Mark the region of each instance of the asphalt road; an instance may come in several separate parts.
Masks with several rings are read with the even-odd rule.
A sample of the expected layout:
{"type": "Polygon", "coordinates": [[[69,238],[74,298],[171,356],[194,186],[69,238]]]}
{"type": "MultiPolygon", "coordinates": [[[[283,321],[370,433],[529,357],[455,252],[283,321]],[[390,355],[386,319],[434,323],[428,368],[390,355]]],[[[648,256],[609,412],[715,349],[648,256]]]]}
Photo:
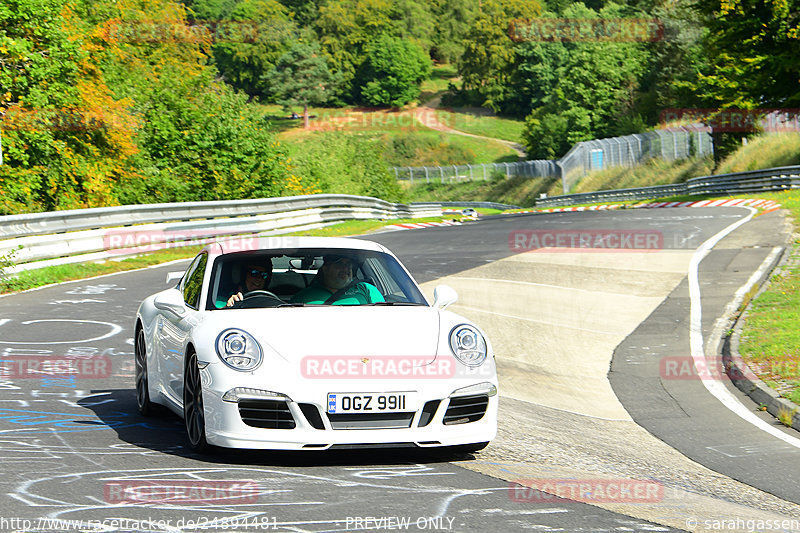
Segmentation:
{"type": "MultiPolygon", "coordinates": [[[[191,453],[178,418],[169,414],[147,419],[137,415],[133,387],[132,326],[137,305],[144,297],[164,287],[164,273],[184,265],[174,265],[65,284],[0,298],[0,349],[13,374],[1,379],[0,412],[0,531],[329,531],[405,529],[443,531],[674,531],[657,512],[644,520],[640,512],[621,512],[567,498],[556,498],[516,486],[506,477],[489,471],[489,463],[500,464],[491,453],[460,456],[392,451],[309,454],[232,451],[209,457],[191,453]],[[42,359],[81,360],[82,378],[35,377],[12,375],[42,359]],[[190,498],[159,498],[145,491],[139,501],[126,500],[120,488],[151,483],[207,490],[190,498]]],[[[663,390],[690,415],[659,417],[640,379],[652,379],[652,365],[624,366],[641,355],[641,336],[660,334],[659,342],[684,354],[681,285],[615,353],[610,381],[635,421],[681,452],[720,473],[743,481],[789,502],[799,503],[792,469],[782,462],[784,457],[796,466],[795,450],[775,449],[775,438],[753,430],[741,419],[725,417],[714,408],[726,409],[693,383],[692,391],[663,390]],[[764,456],[751,470],[764,475],[744,476],[741,466],[760,454],[764,456]],[[674,325],[661,331],[657,324],[663,312],[674,325]],[[721,448],[740,445],[739,438],[749,451],[721,448]],[[719,460],[719,456],[738,456],[738,460],[719,460]]],[[[579,213],[491,218],[463,226],[377,234],[369,237],[392,248],[419,282],[427,282],[502,260],[522,251],[513,247],[515,236],[530,230],[566,231],[593,228],[660,232],[662,248],[689,250],[747,213],[741,209],[718,208],[579,213]]],[[[766,254],[767,247],[756,249],[747,260],[723,249],[701,268],[709,297],[704,296],[704,330],[711,330],[714,317],[766,254]],[[721,274],[737,274],[721,285],[721,274]]],[[[549,407],[504,398],[501,404],[501,435],[557,434],[558,438],[580,439],[588,427],[585,418],[570,426],[570,414],[554,419],[549,407]]],[[[795,507],[770,500],[763,510],[794,517],[795,507]]],[[[547,457],[527,458],[528,463],[547,467],[547,457]]],[[[777,228],[777,221],[764,217],[762,223],[777,228]]],[[[667,476],[654,472],[649,478],[658,482],[667,476]]]]}

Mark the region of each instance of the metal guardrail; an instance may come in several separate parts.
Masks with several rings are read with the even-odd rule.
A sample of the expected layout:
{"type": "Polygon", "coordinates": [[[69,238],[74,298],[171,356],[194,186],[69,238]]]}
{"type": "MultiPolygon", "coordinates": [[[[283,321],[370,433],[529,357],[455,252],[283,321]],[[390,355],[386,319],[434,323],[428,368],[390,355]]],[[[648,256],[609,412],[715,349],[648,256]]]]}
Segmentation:
{"type": "Polygon", "coordinates": [[[787,190],[800,188],[800,166],[790,166],[760,170],[691,178],[686,183],[669,185],[624,189],[610,190],[550,197],[536,200],[536,207],[554,207],[584,203],[612,201],[644,200],[671,196],[692,195],[729,195],[787,190]]]}
{"type": "Polygon", "coordinates": [[[10,273],[52,265],[128,256],[156,249],[206,243],[212,240],[236,236],[253,236],[300,231],[347,220],[413,218],[441,216],[441,207],[437,204],[415,206],[395,204],[374,198],[346,195],[312,195],[304,196],[249,200],[157,204],[126,206],[3,216],[0,220],[0,255],[13,254],[15,268],[5,270],[10,273]]]}
{"type": "Polygon", "coordinates": [[[518,209],[520,206],[491,202],[485,202],[466,201],[462,202],[414,202],[409,205],[417,207],[429,206],[432,207],[438,206],[443,207],[466,207],[477,208],[498,209],[502,210],[511,209],[518,209]]]}

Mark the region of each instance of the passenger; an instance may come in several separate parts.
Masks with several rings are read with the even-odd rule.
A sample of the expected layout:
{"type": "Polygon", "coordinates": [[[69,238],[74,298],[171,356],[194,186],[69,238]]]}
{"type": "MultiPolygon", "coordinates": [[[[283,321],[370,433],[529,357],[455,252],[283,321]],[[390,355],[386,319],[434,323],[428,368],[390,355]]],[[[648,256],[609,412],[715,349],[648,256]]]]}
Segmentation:
{"type": "Polygon", "coordinates": [[[300,291],[291,298],[290,302],[294,303],[317,304],[354,305],[376,303],[385,301],[384,297],[374,285],[366,282],[353,279],[354,263],[350,257],[331,254],[323,256],[323,265],[308,287],[300,291]]]}
{"type": "Polygon", "coordinates": [[[272,275],[272,265],[270,260],[266,260],[266,264],[256,263],[246,263],[241,266],[241,274],[239,279],[243,281],[237,288],[235,293],[228,299],[225,305],[227,307],[232,307],[235,303],[244,299],[244,295],[250,292],[258,290],[266,290],[272,275]]]}

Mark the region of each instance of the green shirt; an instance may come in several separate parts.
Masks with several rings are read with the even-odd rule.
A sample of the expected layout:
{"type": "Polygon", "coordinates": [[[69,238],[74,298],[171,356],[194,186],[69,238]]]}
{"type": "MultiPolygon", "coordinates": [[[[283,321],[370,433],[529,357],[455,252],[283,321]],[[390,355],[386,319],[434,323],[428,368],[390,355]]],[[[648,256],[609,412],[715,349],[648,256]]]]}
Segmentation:
{"type": "MultiPolygon", "coordinates": [[[[360,305],[381,302],[385,301],[384,297],[376,287],[369,283],[365,282],[358,282],[350,288],[335,301],[331,305],[360,305]]],[[[289,301],[293,303],[318,304],[324,304],[333,293],[315,279],[310,285],[293,296],[289,301]]]]}

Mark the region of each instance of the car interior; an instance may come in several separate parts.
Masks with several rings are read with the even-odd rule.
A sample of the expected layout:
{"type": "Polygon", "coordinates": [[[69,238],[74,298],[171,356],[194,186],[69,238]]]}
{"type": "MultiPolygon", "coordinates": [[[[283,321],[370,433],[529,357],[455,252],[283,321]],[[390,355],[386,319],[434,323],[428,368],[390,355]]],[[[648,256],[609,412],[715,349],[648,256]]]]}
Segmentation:
{"type": "Polygon", "coordinates": [[[245,281],[241,279],[244,265],[265,264],[269,261],[272,265],[272,275],[265,289],[280,298],[271,302],[263,302],[253,307],[274,307],[288,302],[297,293],[310,285],[323,263],[323,256],[329,252],[349,257],[354,265],[354,279],[369,283],[377,288],[388,302],[425,302],[418,290],[400,287],[409,283],[398,282],[377,254],[368,254],[355,250],[321,250],[307,251],[303,250],[292,253],[273,253],[269,254],[248,252],[228,255],[217,259],[211,281],[211,292],[208,309],[222,309],[228,297],[238,291],[245,281]]]}

